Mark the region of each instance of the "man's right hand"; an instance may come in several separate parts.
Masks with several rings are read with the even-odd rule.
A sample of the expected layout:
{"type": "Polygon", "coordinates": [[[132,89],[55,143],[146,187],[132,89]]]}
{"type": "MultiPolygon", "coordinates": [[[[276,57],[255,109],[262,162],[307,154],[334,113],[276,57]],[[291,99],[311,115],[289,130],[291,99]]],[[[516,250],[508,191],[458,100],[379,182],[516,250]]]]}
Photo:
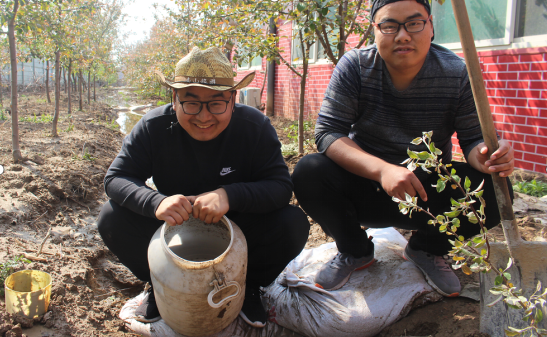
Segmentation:
{"type": "Polygon", "coordinates": [[[383,188],[389,196],[404,200],[406,199],[405,193],[406,193],[413,197],[418,194],[423,201],[427,201],[427,195],[422,184],[415,174],[406,168],[386,163],[385,167],[381,170],[379,183],[380,182],[383,188]]]}
{"type": "Polygon", "coordinates": [[[173,195],[162,200],[155,213],[157,219],[162,220],[169,224],[170,226],[181,225],[185,221],[189,219],[189,216],[192,212],[192,205],[188,199],[183,195],[173,195]]]}

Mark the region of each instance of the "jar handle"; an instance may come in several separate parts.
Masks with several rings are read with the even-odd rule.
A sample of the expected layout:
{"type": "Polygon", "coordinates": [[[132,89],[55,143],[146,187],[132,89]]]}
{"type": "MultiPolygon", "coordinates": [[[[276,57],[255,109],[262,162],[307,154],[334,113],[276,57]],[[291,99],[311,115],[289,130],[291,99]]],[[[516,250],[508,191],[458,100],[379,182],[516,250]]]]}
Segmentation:
{"type": "Polygon", "coordinates": [[[219,284],[219,280],[215,279],[209,284],[215,288],[209,293],[208,298],[208,304],[214,308],[218,308],[225,304],[229,300],[236,297],[240,294],[240,287],[237,281],[230,281],[223,283],[219,284]],[[222,290],[232,286],[235,286],[237,290],[235,294],[229,296],[216,303],[212,300],[214,295],[222,290]]]}

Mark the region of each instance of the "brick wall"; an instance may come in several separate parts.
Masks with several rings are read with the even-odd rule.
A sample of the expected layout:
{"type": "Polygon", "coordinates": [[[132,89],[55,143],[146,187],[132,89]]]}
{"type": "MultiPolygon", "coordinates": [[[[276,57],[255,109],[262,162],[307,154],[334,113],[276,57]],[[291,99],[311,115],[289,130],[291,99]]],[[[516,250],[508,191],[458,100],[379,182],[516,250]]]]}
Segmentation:
{"type": "MultiPolygon", "coordinates": [[[[479,52],[479,57],[495,125],[502,139],[510,140],[515,150],[515,166],[523,169],[545,173],[547,168],[547,47],[539,48],[517,49],[479,52]]],[[[455,145],[454,150],[459,152],[459,147],[455,145]]],[[[457,140],[453,143],[457,144],[457,140]]]]}
{"type": "MultiPolygon", "coordinates": [[[[527,170],[545,173],[547,169],[547,47],[540,48],[514,49],[478,52],[495,125],[501,137],[511,142],[515,150],[515,166],[527,170]]],[[[275,115],[297,120],[298,112],[300,78],[291,72],[285,65],[281,64],[276,69],[274,107],[275,115]]],[[[333,68],[330,64],[310,65],[308,81],[306,87],[305,118],[316,118],[333,68]]],[[[282,39],[279,45],[285,49],[283,56],[290,61],[290,39],[282,39]]],[[[256,79],[252,86],[261,87],[264,74],[257,72],[256,79]]],[[[282,25],[278,32],[287,36],[291,34],[290,25],[282,25]]],[[[453,151],[455,155],[462,154],[455,135],[453,139],[454,144],[453,151]]],[[[239,79],[249,72],[238,72],[239,79]]],[[[266,88],[261,101],[266,102],[266,88]]],[[[357,39],[351,38],[350,43],[355,44],[357,39]]],[[[262,70],[267,68],[264,60],[262,70]]]]}

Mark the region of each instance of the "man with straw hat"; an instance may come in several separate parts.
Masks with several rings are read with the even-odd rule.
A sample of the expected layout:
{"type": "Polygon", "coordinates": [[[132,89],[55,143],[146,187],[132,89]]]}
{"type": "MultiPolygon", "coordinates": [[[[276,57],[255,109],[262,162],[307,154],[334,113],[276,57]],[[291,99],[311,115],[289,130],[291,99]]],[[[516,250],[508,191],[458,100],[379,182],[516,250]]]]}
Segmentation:
{"type": "MultiPolygon", "coordinates": [[[[292,183],[281,153],[279,140],[267,117],[256,109],[235,103],[236,90],[248,86],[254,77],[254,73],[248,75],[238,83],[234,83],[232,65],[216,46],[205,50],[195,48],[177,63],[174,80],[166,79],[161,73],[157,72],[160,84],[173,89],[173,103],[152,110],[141,119],[125,139],[120,152],[110,167],[105,178],[105,190],[110,199],[103,207],[98,220],[98,229],[106,245],[137,278],[150,283],[150,272],[147,259],[148,245],[157,228],[165,222],[172,226],[180,225],[192,215],[208,223],[217,222],[224,215],[237,223],[245,235],[248,246],[248,264],[245,299],[241,315],[246,322],[256,327],[264,327],[267,317],[260,298],[260,288],[269,285],[292,259],[300,253],[308,239],[309,223],[302,210],[289,204],[292,193],[292,183]],[[146,186],[145,182],[152,176],[157,191],[146,186]]],[[[153,292],[149,290],[148,300],[137,309],[138,320],[150,322],[160,319],[153,292]]]]}
{"type": "MultiPolygon", "coordinates": [[[[460,191],[449,188],[438,194],[435,187],[439,178],[436,173],[428,174],[421,170],[411,171],[404,166],[408,158],[407,149],[424,152],[424,145],[411,144],[412,140],[421,137],[423,132],[433,131],[432,137],[436,147],[442,150],[442,162],[448,164],[452,161],[452,135],[456,132],[467,163],[453,162],[453,166],[461,178],[468,176],[472,182],[472,191],[484,180],[484,194],[487,229],[499,224],[500,219],[490,173],[497,172],[504,178],[513,172],[514,162],[513,150],[508,142],[501,139],[499,148],[490,157],[484,143],[467,72],[464,61],[448,49],[431,43],[434,35],[430,4],[428,0],[373,0],[371,18],[375,36],[375,44],[365,49],[348,51],[337,65],[327,88],[316,125],[315,134],[319,153],[306,156],[300,160],[293,173],[296,197],[303,208],[336,242],[339,253],[320,269],[315,279],[317,285],[328,290],[341,289],[354,271],[368,267],[374,262],[374,245],[361,226],[372,228],[396,227],[414,231],[404,251],[404,257],[416,265],[424,274],[429,284],[444,296],[458,296],[461,289],[459,280],[444,257],[451,250],[450,237],[427,222],[431,219],[424,212],[414,213],[411,218],[399,212],[398,204],[392,201],[392,196],[404,201],[406,195],[419,197],[418,205],[436,215],[451,211],[451,198],[457,200],[463,197],[460,191]]],[[[480,227],[462,214],[458,218],[460,222],[458,233],[466,238],[479,234],[480,227]]]]}

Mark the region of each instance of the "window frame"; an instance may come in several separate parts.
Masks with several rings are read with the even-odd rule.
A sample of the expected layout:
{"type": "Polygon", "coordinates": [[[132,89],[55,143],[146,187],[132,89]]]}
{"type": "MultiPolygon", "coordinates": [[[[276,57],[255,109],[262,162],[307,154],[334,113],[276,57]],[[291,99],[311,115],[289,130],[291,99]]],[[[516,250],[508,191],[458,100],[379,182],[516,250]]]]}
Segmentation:
{"type": "MultiPolygon", "coordinates": [[[[505,35],[503,38],[495,39],[475,40],[476,47],[481,50],[504,49],[509,49],[530,48],[547,46],[547,34],[522,37],[515,37],[516,20],[518,0],[508,0],[507,5],[507,13],[505,29],[505,35]]],[[[439,45],[451,50],[462,50],[461,42],[455,42],[453,43],[444,43],[439,45]]]]}
{"type": "Polygon", "coordinates": [[[240,71],[246,70],[244,71],[251,70],[262,70],[263,57],[262,59],[259,55],[252,59],[259,58],[260,58],[261,62],[260,61],[260,65],[252,66],[252,60],[249,60],[249,61],[246,66],[239,66],[239,64],[237,68],[239,72],[240,71]]]}

